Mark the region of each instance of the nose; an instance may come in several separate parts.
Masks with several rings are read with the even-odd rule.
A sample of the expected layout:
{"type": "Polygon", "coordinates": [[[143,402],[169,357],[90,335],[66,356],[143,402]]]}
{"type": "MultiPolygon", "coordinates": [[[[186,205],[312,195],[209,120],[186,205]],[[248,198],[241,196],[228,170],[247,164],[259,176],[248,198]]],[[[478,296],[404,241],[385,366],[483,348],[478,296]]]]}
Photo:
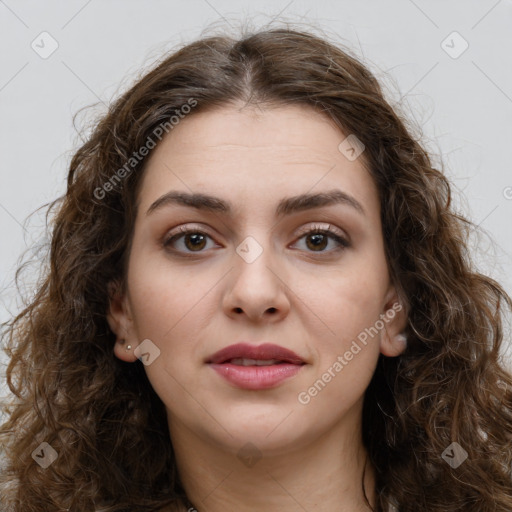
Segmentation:
{"type": "Polygon", "coordinates": [[[289,280],[284,266],[279,264],[278,257],[272,254],[269,243],[262,244],[263,235],[256,237],[247,237],[236,249],[233,259],[233,267],[226,280],[226,288],[223,299],[223,308],[226,314],[235,318],[243,316],[254,322],[260,322],[264,320],[276,322],[286,317],[290,309],[289,295],[291,291],[288,284],[289,280]]]}

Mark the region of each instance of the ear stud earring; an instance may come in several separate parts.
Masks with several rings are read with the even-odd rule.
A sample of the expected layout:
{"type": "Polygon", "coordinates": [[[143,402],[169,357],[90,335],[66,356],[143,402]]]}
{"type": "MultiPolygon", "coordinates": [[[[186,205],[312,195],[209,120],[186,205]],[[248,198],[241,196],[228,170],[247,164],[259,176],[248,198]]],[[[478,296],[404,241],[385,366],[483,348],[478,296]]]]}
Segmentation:
{"type": "MultiPolygon", "coordinates": [[[[128,351],[131,350],[132,346],[131,348],[131,345],[126,345],[128,346],[124,349],[128,351]]],[[[125,339],[121,340],[121,343],[124,344],[125,340],[123,340],[125,339]]]]}
{"type": "Polygon", "coordinates": [[[396,337],[398,341],[405,345],[407,345],[407,336],[403,333],[401,333],[396,336],[396,337]]]}

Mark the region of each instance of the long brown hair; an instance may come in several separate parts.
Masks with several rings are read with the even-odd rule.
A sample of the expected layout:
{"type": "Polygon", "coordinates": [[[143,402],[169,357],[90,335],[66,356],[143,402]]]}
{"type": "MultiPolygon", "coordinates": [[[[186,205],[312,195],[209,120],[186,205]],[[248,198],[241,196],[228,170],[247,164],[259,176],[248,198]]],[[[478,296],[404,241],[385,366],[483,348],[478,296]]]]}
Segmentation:
{"type": "Polygon", "coordinates": [[[136,208],[136,199],[146,159],[133,156],[164,128],[171,134],[172,118],[196,101],[189,115],[233,102],[261,105],[307,105],[334,120],[344,134],[355,134],[365,147],[362,157],[379,190],[384,241],[390,274],[406,304],[408,348],[397,358],[381,357],[364,398],[363,439],[376,473],[377,511],[387,511],[392,503],[401,512],[512,511],[512,378],[500,361],[504,312],[512,308],[512,301],[497,282],[475,271],[468,254],[471,223],[452,210],[449,184],[407,127],[407,122],[386,101],[376,78],[346,49],[310,32],[281,28],[246,34],[238,40],[227,36],[207,36],[169,55],[115,101],[71,160],[65,195],[50,203],[52,233],[48,263],[33,299],[13,320],[3,325],[8,357],[7,382],[14,396],[0,433],[5,460],[0,482],[6,508],[14,512],[71,510],[75,512],[156,511],[171,503],[190,505],[179,480],[163,404],[149,384],[142,363],[124,363],[112,354],[115,338],[106,321],[110,283],[124,283],[136,208]],[[46,470],[36,464],[33,452],[44,441],[59,455],[46,470]],[[449,461],[463,452],[468,456],[458,467],[449,461]]]}

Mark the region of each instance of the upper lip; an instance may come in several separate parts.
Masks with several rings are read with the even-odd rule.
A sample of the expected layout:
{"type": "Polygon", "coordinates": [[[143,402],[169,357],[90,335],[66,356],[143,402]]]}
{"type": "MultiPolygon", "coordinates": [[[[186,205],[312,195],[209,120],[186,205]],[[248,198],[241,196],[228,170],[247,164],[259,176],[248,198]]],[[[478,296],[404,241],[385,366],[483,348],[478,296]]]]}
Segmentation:
{"type": "Polygon", "coordinates": [[[254,345],[246,343],[236,343],[220,350],[213,354],[206,362],[214,364],[224,363],[232,359],[245,358],[243,359],[266,360],[277,360],[294,364],[304,364],[304,361],[296,354],[292,351],[283,347],[273,344],[266,343],[258,345],[254,345]]]}

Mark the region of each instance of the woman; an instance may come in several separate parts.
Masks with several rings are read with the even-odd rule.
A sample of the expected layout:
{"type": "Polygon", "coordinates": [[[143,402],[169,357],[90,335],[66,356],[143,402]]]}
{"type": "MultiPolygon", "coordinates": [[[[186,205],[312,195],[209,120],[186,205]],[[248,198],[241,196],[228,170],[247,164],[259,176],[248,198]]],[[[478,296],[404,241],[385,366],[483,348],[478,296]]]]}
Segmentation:
{"type": "Polygon", "coordinates": [[[7,326],[9,351],[8,383],[17,398],[1,431],[7,457],[2,476],[5,509],[16,511],[294,511],[512,511],[512,377],[500,363],[503,312],[512,302],[498,283],[472,270],[466,239],[470,223],[450,209],[450,185],[384,98],[377,81],[364,66],[342,49],[313,34],[278,28],[253,34],[236,41],[226,37],[202,38],[166,58],[116,101],[71,161],[66,195],[55,202],[50,267],[32,303],[7,326]]]}

